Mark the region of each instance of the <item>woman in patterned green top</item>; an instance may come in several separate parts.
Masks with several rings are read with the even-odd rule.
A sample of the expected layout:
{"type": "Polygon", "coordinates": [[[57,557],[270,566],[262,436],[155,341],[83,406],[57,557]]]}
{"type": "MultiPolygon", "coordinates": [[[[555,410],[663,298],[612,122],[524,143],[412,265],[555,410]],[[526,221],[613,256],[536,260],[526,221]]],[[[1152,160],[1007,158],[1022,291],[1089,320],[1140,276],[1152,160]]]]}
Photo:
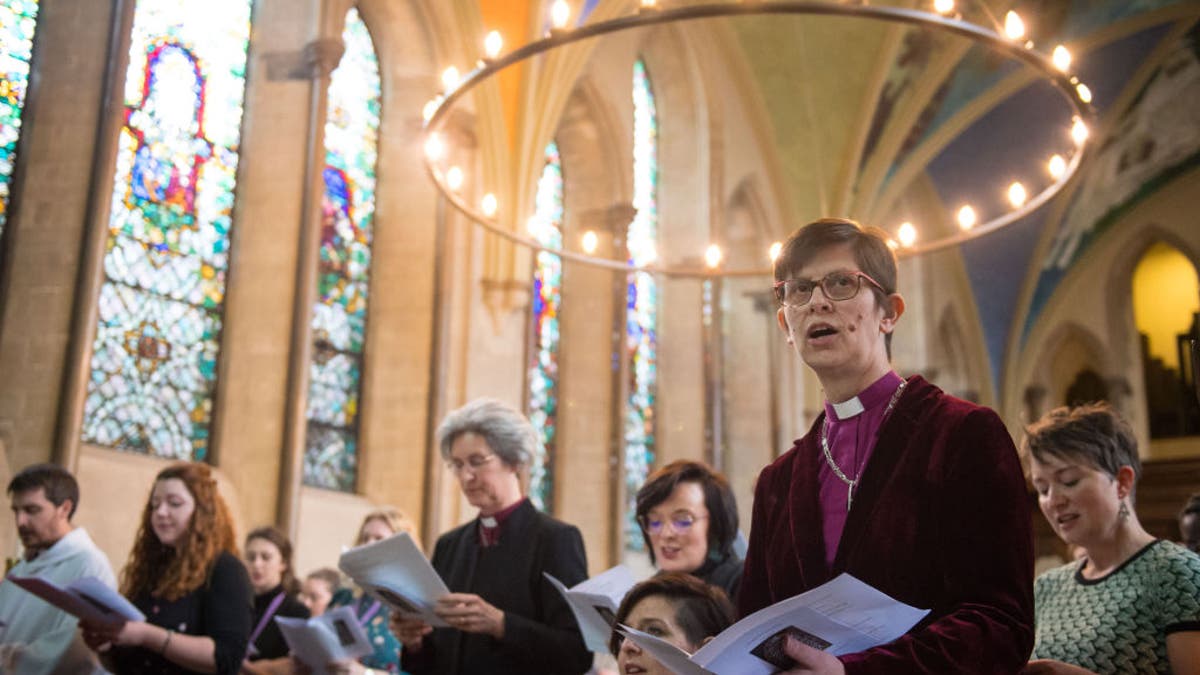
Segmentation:
{"type": "Polygon", "coordinates": [[[1200,675],[1200,556],[1173,543],[1156,539],[1141,526],[1133,507],[1134,488],[1141,471],[1136,440],[1130,427],[1106,404],[1091,404],[1073,408],[1058,408],[1027,429],[1025,447],[1030,456],[1032,478],[1042,512],[1058,536],[1069,545],[1080,546],[1087,553],[1079,560],[1041,575],[1035,582],[1036,643],[1026,673],[1100,674],[1171,673],[1178,675],[1200,675]]]}

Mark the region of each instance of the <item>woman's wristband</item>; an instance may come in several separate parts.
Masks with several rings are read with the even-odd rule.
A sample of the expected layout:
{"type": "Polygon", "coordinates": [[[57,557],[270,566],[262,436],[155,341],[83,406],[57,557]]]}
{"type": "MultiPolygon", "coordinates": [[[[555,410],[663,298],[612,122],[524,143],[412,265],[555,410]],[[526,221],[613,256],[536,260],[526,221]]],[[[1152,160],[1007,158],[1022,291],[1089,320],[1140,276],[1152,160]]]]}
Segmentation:
{"type": "Polygon", "coordinates": [[[165,637],[158,651],[159,655],[164,655],[171,641],[174,631],[170,629],[165,629],[166,633],[165,637]]]}

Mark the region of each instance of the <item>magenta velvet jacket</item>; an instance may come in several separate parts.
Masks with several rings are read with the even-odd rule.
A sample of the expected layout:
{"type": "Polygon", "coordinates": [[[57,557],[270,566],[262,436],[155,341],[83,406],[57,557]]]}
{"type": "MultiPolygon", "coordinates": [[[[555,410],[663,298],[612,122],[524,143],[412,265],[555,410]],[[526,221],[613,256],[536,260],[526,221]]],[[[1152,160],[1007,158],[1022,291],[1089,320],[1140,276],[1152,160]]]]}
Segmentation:
{"type": "Polygon", "coordinates": [[[900,601],[932,612],[909,633],[887,645],[841,658],[848,673],[1017,673],[1027,661],[1034,642],[1032,521],[1023,474],[1013,442],[1000,418],[993,411],[950,396],[916,375],[881,428],[879,440],[862,474],[832,568],[825,564],[817,472],[824,459],[818,441],[823,415],[794,447],[761,472],[756,488],[749,547],[738,601],[741,617],[817,586],[845,571],[900,601]]]}

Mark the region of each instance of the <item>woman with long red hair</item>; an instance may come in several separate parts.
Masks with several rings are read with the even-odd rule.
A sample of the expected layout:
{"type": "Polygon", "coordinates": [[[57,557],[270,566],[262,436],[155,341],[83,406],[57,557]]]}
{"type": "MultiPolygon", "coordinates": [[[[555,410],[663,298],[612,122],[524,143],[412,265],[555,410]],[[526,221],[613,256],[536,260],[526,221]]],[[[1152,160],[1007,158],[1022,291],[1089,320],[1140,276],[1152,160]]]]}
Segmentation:
{"type": "Polygon", "coordinates": [[[210,467],[199,463],[178,463],[163,470],[156,477],[129,560],[122,575],[121,590],[147,617],[145,621],[130,621],[116,627],[83,625],[85,642],[103,655],[107,667],[115,673],[237,673],[245,656],[251,627],[252,595],[250,581],[238,555],[233,526],[227,506],[219,494],[210,467]]]}

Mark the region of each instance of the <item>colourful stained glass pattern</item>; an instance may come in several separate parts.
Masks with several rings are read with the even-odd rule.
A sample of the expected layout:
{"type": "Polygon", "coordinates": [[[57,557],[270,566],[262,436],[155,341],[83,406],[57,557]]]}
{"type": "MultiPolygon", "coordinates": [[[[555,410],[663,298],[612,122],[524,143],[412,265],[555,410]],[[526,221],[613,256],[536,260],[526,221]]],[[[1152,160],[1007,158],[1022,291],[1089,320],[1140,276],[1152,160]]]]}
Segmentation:
{"type": "Polygon", "coordinates": [[[0,242],[2,240],[9,209],[10,194],[18,142],[21,130],[21,116],[26,97],[29,81],[33,42],[39,6],[37,0],[0,0],[0,242]]]}
{"type": "MultiPolygon", "coordinates": [[[[558,400],[558,356],[560,337],[560,314],[562,299],[562,261],[560,256],[541,250],[536,257],[533,281],[532,338],[532,353],[529,374],[529,417],[540,439],[531,467],[529,495],[536,507],[547,512],[552,506],[554,453],[556,446],[558,400]]],[[[551,141],[545,149],[545,164],[539,180],[535,200],[535,213],[530,223],[531,234],[540,244],[552,249],[561,249],[564,206],[562,165],[557,144],[551,141]]]]}
{"type": "MultiPolygon", "coordinates": [[[[633,550],[641,550],[645,545],[636,521],[636,493],[644,482],[654,461],[657,365],[657,339],[656,326],[658,291],[653,275],[645,272],[633,272],[628,275],[626,306],[626,349],[629,360],[628,398],[626,405],[624,425],[624,461],[626,496],[626,547],[633,550]]],[[[634,168],[634,189],[633,204],[637,212],[628,229],[626,240],[630,265],[642,265],[652,262],[656,258],[657,229],[657,194],[658,178],[657,147],[658,127],[654,96],[644,61],[638,59],[633,70],[634,137],[633,144],[634,168]]]]}
{"type": "Polygon", "coordinates": [[[370,33],[355,8],[347,13],[343,36],[346,51],[330,79],[325,130],[326,165],[324,171],[323,218],[318,277],[318,298],[313,309],[312,325],[314,344],[308,396],[304,480],[307,485],[343,491],[355,490],[359,446],[358,429],[376,185],[376,166],[381,104],[381,81],[378,61],[370,33]]]}
{"type": "Polygon", "coordinates": [[[251,0],[138,0],[135,11],[124,91],[124,122],[119,138],[97,329],[93,349],[82,438],[91,443],[180,459],[204,459],[208,450],[221,327],[251,19],[251,0]]]}

